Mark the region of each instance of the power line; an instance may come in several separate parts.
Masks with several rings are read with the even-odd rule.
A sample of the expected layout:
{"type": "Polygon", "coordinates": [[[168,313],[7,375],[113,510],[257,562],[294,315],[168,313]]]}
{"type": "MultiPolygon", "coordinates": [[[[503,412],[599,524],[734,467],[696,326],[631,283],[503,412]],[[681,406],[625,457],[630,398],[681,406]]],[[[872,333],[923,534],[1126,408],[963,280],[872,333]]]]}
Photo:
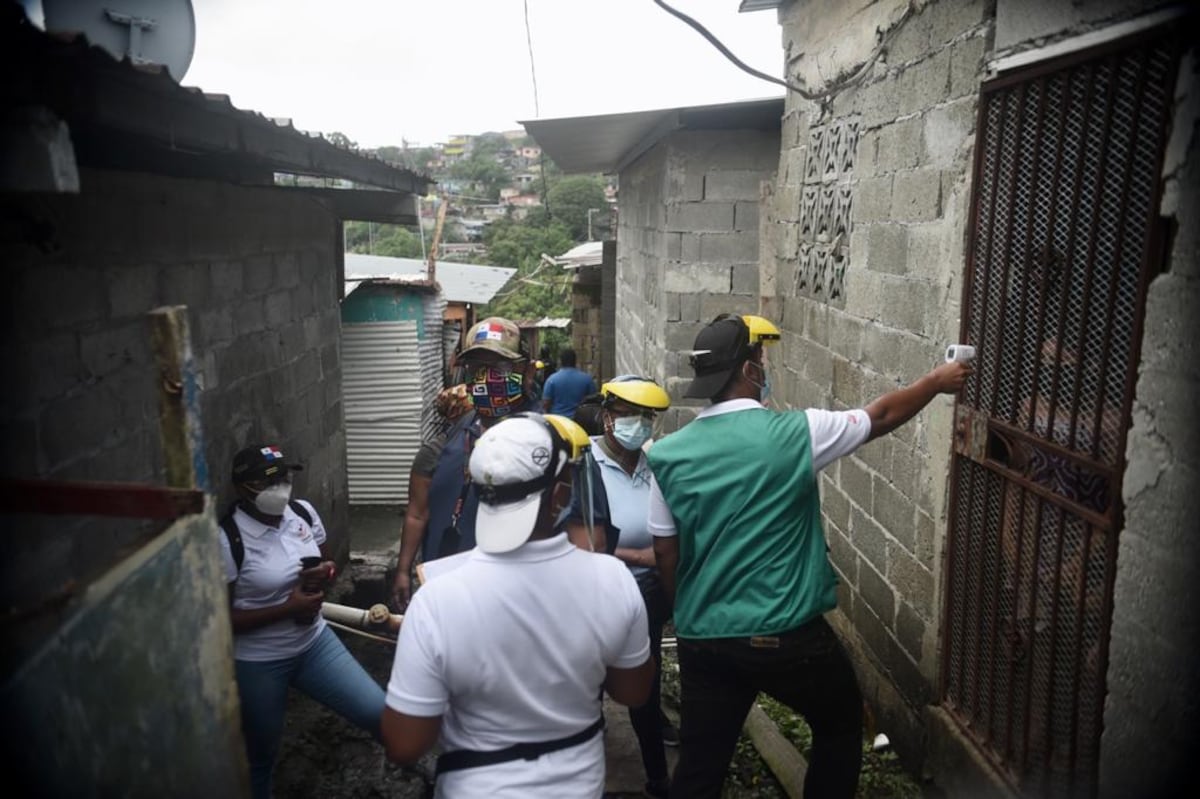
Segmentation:
{"type": "Polygon", "coordinates": [[[909,2],[903,14],[893,27],[886,33],[871,55],[860,68],[850,75],[825,87],[821,92],[815,92],[805,87],[760,71],[744,63],[734,54],[702,24],[688,15],[672,7],[662,0],[652,0],[663,10],[681,20],[698,32],[729,60],[742,70],[761,79],[784,87],[811,101],[822,101],[830,95],[860,82],[883,53],[893,37],[909,18],[914,9],[913,2],[909,2]]]}
{"type": "Polygon", "coordinates": [[[524,14],[524,21],[527,38],[527,45],[530,63],[535,111],[535,118],[540,116],[538,92],[536,76],[536,72],[529,17],[528,0],[523,0],[524,14]]]}

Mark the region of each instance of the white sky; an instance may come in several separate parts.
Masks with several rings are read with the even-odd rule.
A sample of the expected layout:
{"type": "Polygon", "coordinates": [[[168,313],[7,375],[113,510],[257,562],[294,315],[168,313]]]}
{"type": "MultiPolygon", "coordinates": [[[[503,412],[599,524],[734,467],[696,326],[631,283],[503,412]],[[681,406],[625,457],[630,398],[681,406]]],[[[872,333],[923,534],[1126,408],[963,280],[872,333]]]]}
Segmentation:
{"type": "MultiPolygon", "coordinates": [[[[324,132],[341,131],[363,147],[435,143],[453,134],[518,129],[517,120],[576,116],[693,105],[782,95],[781,87],[753,77],[736,68],[695,31],[648,0],[528,0],[540,112],[535,112],[522,0],[193,0],[197,27],[194,57],[183,84],[230,95],[235,107],[292,119],[299,129],[324,132]]],[[[776,77],[782,74],[781,31],[773,11],[738,14],[739,0],[667,0],[673,6],[699,20],[747,64],[776,77]]]]}

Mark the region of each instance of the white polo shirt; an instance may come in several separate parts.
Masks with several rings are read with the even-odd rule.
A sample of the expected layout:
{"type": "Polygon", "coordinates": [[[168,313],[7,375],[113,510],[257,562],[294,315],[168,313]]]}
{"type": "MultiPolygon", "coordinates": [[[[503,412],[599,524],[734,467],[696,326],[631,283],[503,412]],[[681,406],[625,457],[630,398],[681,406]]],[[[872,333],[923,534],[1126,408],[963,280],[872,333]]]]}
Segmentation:
{"type": "MultiPolygon", "coordinates": [[[[649,658],[646,611],[636,583],[622,562],[611,556],[579,550],[561,533],[549,539],[530,541],[510,553],[488,554],[474,549],[464,564],[429,581],[414,596],[402,626],[386,700],[389,708],[416,717],[443,716],[441,739],[444,750],[498,750],[516,743],[554,740],[582,731],[601,717],[601,690],[608,667],[635,668],[649,658]]],[[[603,736],[599,734],[585,743],[536,758],[449,772],[438,778],[437,797],[521,798],[600,797],[604,786],[603,736]]]]}
{"type": "MultiPolygon", "coordinates": [[[[286,601],[298,580],[301,557],[321,555],[319,547],[326,539],[326,533],[319,516],[311,504],[304,500],[297,500],[311,513],[311,527],[289,507],[285,508],[279,527],[270,527],[256,520],[239,508],[234,511],[234,520],[241,534],[245,553],[240,573],[233,558],[228,539],[223,531],[219,536],[225,578],[233,587],[232,608],[250,610],[279,605],[286,601]]],[[[289,618],[234,636],[234,659],[248,661],[268,661],[294,657],[310,647],[324,628],[325,621],[319,615],[312,625],[301,625],[289,618]]]]}

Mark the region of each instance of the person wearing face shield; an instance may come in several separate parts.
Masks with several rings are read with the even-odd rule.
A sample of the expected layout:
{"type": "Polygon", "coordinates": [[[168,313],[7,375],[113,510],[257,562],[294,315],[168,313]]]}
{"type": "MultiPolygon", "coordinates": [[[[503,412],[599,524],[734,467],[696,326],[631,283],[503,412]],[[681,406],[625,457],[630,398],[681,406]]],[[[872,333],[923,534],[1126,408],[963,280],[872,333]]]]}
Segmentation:
{"type": "MultiPolygon", "coordinates": [[[[599,422],[603,431],[592,438],[594,502],[593,531],[599,546],[623,561],[637,583],[647,614],[651,653],[657,664],[660,659],[663,626],[670,613],[655,566],[653,539],[647,527],[650,476],[643,448],[649,443],[657,415],[671,405],[668,394],[651,378],[628,375],[617,377],[602,386],[599,422]]],[[[630,721],[638,741],[646,777],[645,794],[654,797],[666,797],[668,774],[664,745],[678,745],[678,733],[661,710],[660,687],[661,669],[657,669],[650,698],[644,705],[629,708],[630,721]]],[[[568,533],[573,536],[586,534],[585,510],[576,492],[566,524],[568,533]]]]}
{"type": "Polygon", "coordinates": [[[718,798],[745,717],[758,692],[764,692],[806,717],[814,738],[803,790],[806,797],[852,797],[856,790],[862,755],[862,701],[852,665],[823,615],[837,605],[837,577],[829,561],[821,519],[817,474],[827,465],[907,422],[938,395],[959,392],[972,369],[962,362],[942,364],[908,386],[883,395],[861,409],[838,412],[813,409],[780,412],[763,406],[770,384],[764,346],[781,336],[775,326],[763,318],[720,315],[698,333],[690,359],[695,376],[685,396],[712,401],[693,421],[657,442],[648,454],[651,480],[648,524],[664,592],[673,600],[681,683],[681,750],[670,788],[671,795],[695,799],[718,798]]]}
{"type": "Polygon", "coordinates": [[[392,583],[391,606],[402,613],[413,595],[413,570],[419,556],[422,563],[469,550],[475,546],[475,522],[478,500],[467,467],[474,443],[486,429],[502,419],[534,408],[535,403],[531,396],[533,365],[515,323],[501,317],[488,317],[470,328],[456,359],[473,409],[458,416],[444,431],[422,445],[412,465],[409,480],[409,499],[402,526],[397,567],[392,583]]]}
{"type": "Polygon", "coordinates": [[[322,521],[310,502],[292,498],[291,474],[303,467],[287,463],[278,445],[255,444],[239,451],[233,460],[232,481],[238,498],[230,513],[221,520],[221,558],[228,587],[234,642],[235,667],[253,796],[260,799],[270,796],[272,770],[282,734],[289,686],[297,688],[379,739],[385,693],[345,648],[320,615],[324,591],[334,572],[322,521]]]}

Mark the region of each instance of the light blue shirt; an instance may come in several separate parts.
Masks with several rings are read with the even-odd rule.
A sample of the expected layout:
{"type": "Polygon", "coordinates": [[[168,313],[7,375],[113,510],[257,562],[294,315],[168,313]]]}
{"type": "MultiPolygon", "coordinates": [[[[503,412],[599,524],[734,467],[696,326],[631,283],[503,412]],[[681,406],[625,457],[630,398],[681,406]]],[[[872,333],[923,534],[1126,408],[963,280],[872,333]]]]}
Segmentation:
{"type": "Polygon", "coordinates": [[[578,405],[583,398],[597,391],[596,386],[591,376],[573,367],[562,367],[548,378],[543,389],[542,399],[550,403],[549,413],[572,417],[578,405]]]}
{"type": "MultiPolygon", "coordinates": [[[[600,437],[595,437],[591,451],[600,469],[608,504],[611,526],[620,530],[619,548],[644,549],[653,545],[653,538],[647,526],[650,495],[650,483],[651,475],[644,453],[639,455],[638,463],[632,476],[626,473],[617,462],[609,458],[599,443],[600,437]]],[[[654,570],[650,567],[629,565],[629,570],[636,577],[654,570]]]]}

